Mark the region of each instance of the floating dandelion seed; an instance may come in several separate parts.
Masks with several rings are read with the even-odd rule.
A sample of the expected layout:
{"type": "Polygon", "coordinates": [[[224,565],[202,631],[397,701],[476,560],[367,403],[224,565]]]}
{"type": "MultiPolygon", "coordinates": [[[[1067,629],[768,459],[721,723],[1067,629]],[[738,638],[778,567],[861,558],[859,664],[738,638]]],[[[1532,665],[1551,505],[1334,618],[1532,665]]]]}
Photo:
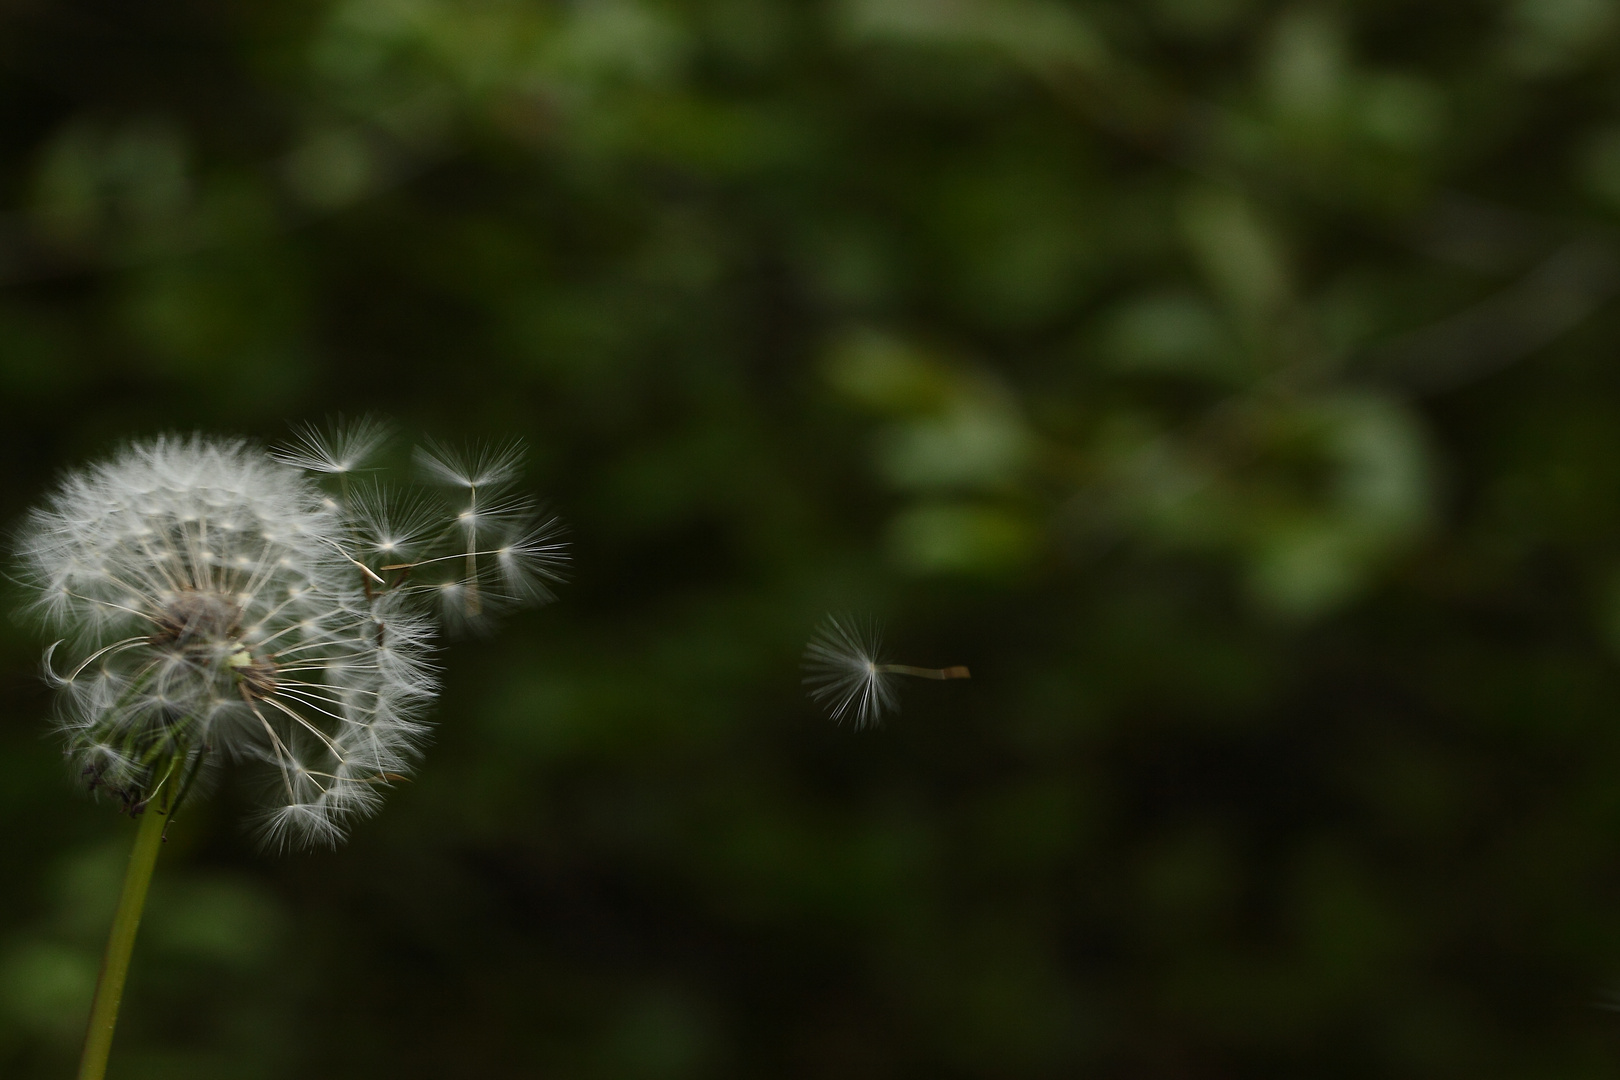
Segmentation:
{"type": "Polygon", "coordinates": [[[833,720],[853,719],[856,729],[876,723],[885,712],[898,711],[899,703],[894,677],[900,675],[938,680],[969,679],[969,668],[962,666],[933,669],[886,662],[881,654],[881,638],[875,623],[848,616],[827,616],[807,645],[803,658],[804,682],[813,700],[824,704],[833,720]]]}

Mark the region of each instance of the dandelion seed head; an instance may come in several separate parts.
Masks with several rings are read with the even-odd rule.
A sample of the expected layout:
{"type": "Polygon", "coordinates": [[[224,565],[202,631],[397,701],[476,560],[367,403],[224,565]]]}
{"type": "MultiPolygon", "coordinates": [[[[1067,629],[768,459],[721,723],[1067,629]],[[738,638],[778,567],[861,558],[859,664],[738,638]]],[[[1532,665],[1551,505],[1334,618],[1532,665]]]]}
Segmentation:
{"type": "Polygon", "coordinates": [[[332,634],[331,628],[370,626],[370,606],[351,567],[335,546],[347,524],[298,471],[241,442],[171,437],[133,444],[103,464],[71,474],[28,521],[18,543],[26,581],[35,588],[35,610],[65,640],[46,653],[52,681],[63,690],[58,728],[77,769],[91,787],[138,806],[164,778],[185,774],[212,754],[271,763],[285,812],[277,818],[279,842],[325,843],[341,836],[350,817],[374,800],[345,798],[340,789],[359,783],[351,777],[401,762],[400,734],[386,729],[416,718],[432,699],[431,636],[419,633],[395,643],[388,666],[367,659],[377,651],[366,633],[332,634]],[[391,748],[380,758],[370,748],[380,740],[391,748]],[[384,695],[392,702],[386,711],[371,704],[384,695]]]}
{"type": "Polygon", "coordinates": [[[267,453],[241,441],[168,437],[132,444],[105,462],[68,474],[22,529],[18,550],[37,616],[63,638],[45,651],[45,675],[61,696],[57,728],[84,783],[135,810],[166,782],[185,785],[218,759],[260,764],[269,807],[258,820],[264,842],[276,848],[337,843],[355,818],[376,811],[388,781],[409,773],[429,732],[427,714],[440,688],[432,659],[440,626],[485,628],[492,613],[548,598],[567,556],[554,519],[540,520],[531,502],[508,492],[522,459],[517,443],[457,454],[431,450],[429,474],[465,489],[465,511],[432,494],[353,478],[387,434],[382,425],[368,419],[325,433],[303,428],[290,446],[267,453]]]}

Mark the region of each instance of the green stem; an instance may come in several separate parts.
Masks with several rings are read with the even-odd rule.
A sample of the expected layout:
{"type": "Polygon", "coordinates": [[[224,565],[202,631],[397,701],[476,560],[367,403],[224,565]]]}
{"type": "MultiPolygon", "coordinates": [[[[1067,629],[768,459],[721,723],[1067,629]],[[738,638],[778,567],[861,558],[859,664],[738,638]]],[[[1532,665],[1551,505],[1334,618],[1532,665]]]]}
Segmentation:
{"type": "Polygon", "coordinates": [[[140,823],[105,952],[93,1004],[78,1076],[79,1080],[103,1080],[133,947],[171,804],[170,792],[160,783],[158,794],[151,798],[139,818],[140,823]]]}

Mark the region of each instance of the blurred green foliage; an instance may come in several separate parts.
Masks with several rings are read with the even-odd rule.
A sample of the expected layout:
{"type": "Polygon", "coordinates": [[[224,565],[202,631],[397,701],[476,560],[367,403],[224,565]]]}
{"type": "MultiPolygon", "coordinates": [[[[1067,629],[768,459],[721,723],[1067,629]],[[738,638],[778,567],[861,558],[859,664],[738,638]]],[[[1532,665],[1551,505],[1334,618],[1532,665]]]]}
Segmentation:
{"type": "MultiPolygon", "coordinates": [[[[448,649],[439,739],[418,777],[337,853],[269,858],[252,849],[232,784],[178,826],[161,862],[113,1060],[118,1077],[196,1077],[1592,1077],[1613,1075],[1620,1021],[1605,1007],[1620,969],[1620,329],[1620,5],[1614,0],[1461,0],[1452,4],[1001,0],[313,0],[278,5],[68,0],[0,9],[0,515],[15,522],[61,469],[166,428],[282,438],[289,422],[371,411],[442,439],[526,437],[534,485],[572,525],[577,575],[558,604],[448,649]],[[797,654],[824,611],[873,612],[905,662],[972,665],[972,683],[909,687],[905,711],[877,732],[839,731],[802,700],[797,654]]],[[[131,826],[75,794],[49,738],[33,626],[0,629],[0,803],[11,822],[0,865],[0,1074],[43,1079],[71,1068],[131,826]]]]}

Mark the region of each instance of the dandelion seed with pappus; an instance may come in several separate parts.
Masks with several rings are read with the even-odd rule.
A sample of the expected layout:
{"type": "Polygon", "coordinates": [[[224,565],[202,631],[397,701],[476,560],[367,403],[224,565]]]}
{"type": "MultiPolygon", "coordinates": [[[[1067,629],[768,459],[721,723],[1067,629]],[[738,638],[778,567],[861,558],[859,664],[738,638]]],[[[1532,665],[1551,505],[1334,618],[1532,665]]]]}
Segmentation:
{"type": "Polygon", "coordinates": [[[881,637],[876,623],[849,616],[826,616],[807,646],[804,655],[804,683],[812,699],[826,706],[833,720],[851,719],[857,729],[877,723],[884,713],[898,711],[899,701],[895,675],[946,681],[970,678],[969,668],[960,665],[936,669],[887,662],[881,655],[881,637]]]}
{"type": "MultiPolygon", "coordinates": [[[[70,474],[24,525],[17,548],[34,610],[61,639],[45,651],[45,676],[60,692],[59,728],[76,773],[90,791],[110,795],[140,826],[92,1014],[80,1078],[101,1077],[146,888],[167,823],[222,760],[259,766],[269,795],[257,825],[265,843],[278,848],[336,844],[354,820],[378,809],[384,788],[409,773],[422,747],[439,682],[432,659],[439,624],[474,625],[501,607],[547,599],[565,558],[555,525],[509,491],[522,457],[515,445],[499,451],[500,476],[477,475],[487,503],[471,527],[462,508],[425,491],[352,478],[386,438],[382,425],[363,420],[326,434],[306,429],[289,447],[270,453],[239,440],[168,436],[131,444],[104,463],[70,474]]],[[[428,460],[436,475],[462,468],[470,458],[436,450],[428,460]]]]}

